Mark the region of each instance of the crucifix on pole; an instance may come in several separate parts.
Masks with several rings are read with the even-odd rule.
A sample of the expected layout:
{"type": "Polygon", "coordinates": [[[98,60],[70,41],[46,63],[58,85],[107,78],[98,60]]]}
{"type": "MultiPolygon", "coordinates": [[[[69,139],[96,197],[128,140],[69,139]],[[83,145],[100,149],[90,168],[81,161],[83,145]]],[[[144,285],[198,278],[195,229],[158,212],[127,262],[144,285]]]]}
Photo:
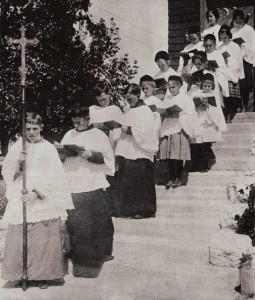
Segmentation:
{"type": "MultiPolygon", "coordinates": [[[[25,56],[26,52],[26,45],[31,44],[36,44],[39,42],[37,38],[31,39],[27,39],[25,35],[26,28],[22,25],[20,29],[21,33],[21,39],[15,39],[9,38],[8,42],[10,45],[17,44],[21,46],[21,65],[20,69],[21,77],[22,99],[21,103],[22,107],[22,151],[26,151],[26,101],[25,97],[26,79],[26,74],[27,72],[25,56]]],[[[23,203],[23,272],[21,280],[22,282],[22,289],[25,291],[27,288],[27,283],[28,279],[27,272],[27,225],[26,208],[26,204],[23,203]]],[[[22,173],[23,185],[22,194],[27,194],[26,183],[26,165],[24,160],[22,163],[22,173]]]]}

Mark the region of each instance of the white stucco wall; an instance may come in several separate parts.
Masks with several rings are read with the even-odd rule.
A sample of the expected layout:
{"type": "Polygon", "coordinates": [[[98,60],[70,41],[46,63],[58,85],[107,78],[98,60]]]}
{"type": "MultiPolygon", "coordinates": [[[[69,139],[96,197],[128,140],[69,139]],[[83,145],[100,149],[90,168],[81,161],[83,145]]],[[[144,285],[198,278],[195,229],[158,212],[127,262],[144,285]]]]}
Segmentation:
{"type": "Polygon", "coordinates": [[[102,18],[109,24],[111,18],[113,17],[117,25],[120,29],[120,35],[121,39],[120,44],[120,55],[129,54],[130,61],[137,60],[139,68],[137,75],[133,82],[138,83],[140,77],[146,74],[153,76],[158,70],[158,68],[154,61],[154,57],[157,51],[163,50],[168,51],[168,0],[92,0],[91,3],[90,12],[95,20],[102,18]]]}

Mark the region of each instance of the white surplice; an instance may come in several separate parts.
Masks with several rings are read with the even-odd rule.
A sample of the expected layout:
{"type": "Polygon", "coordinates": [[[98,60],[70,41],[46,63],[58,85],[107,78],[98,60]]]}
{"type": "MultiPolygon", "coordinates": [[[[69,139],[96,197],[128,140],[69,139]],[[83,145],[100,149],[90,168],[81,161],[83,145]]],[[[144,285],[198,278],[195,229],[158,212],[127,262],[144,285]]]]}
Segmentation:
{"type": "MultiPolygon", "coordinates": [[[[45,196],[42,200],[38,199],[38,198],[26,204],[27,214],[27,221],[28,223],[41,221],[60,217],[64,219],[67,217],[66,210],[74,208],[67,182],[67,178],[57,152],[54,146],[43,138],[40,142],[34,143],[26,143],[26,150],[27,154],[26,165],[26,175],[27,189],[30,193],[34,189],[38,191],[45,196]]],[[[23,205],[20,199],[22,187],[22,176],[20,175],[15,179],[18,169],[18,162],[21,150],[22,150],[22,141],[18,140],[10,149],[3,163],[2,174],[7,186],[6,196],[8,200],[7,207],[3,219],[3,224],[22,224],[23,220],[23,205]]]]}
{"type": "Polygon", "coordinates": [[[122,132],[119,140],[116,147],[115,153],[116,157],[117,155],[125,157],[127,159],[135,160],[139,158],[146,158],[154,162],[154,155],[158,150],[158,140],[156,134],[156,130],[153,113],[149,107],[144,104],[138,107],[128,109],[124,114],[125,117],[124,122],[124,126],[130,126],[132,134],[122,132]]]}
{"type": "Polygon", "coordinates": [[[97,164],[90,162],[86,159],[80,156],[66,157],[65,161],[64,166],[70,187],[71,193],[79,193],[93,191],[98,189],[105,188],[109,187],[109,183],[106,179],[106,175],[113,176],[115,171],[113,151],[107,135],[97,128],[90,129],[80,132],[75,129],[68,131],[63,138],[61,142],[63,144],[75,144],[79,146],[83,146],[87,150],[97,153],[102,153],[104,160],[104,164],[97,164]]]}
{"type": "MultiPolygon", "coordinates": [[[[120,123],[118,124],[123,124],[123,120],[124,116],[123,113],[119,107],[115,105],[110,105],[106,107],[98,106],[99,105],[94,105],[89,107],[90,123],[90,124],[97,123],[101,123],[109,121],[114,121],[120,123]]],[[[112,146],[113,150],[115,150],[116,144],[119,138],[120,138],[121,130],[118,128],[109,131],[109,140],[112,146]]]]}
{"type": "Polygon", "coordinates": [[[243,55],[243,59],[247,62],[255,66],[255,30],[249,25],[245,24],[242,28],[238,29],[234,27],[234,28],[231,29],[232,37],[233,39],[240,38],[240,37],[246,42],[241,45],[241,50],[243,55]]]}
{"type": "Polygon", "coordinates": [[[170,107],[174,105],[178,105],[182,110],[179,114],[179,118],[173,118],[167,117],[163,120],[160,133],[161,137],[168,136],[178,133],[184,130],[186,134],[190,137],[199,139],[202,135],[201,127],[196,113],[194,104],[191,98],[185,94],[179,93],[177,96],[170,95],[164,99],[163,103],[163,107],[166,108],[170,107]]]}
{"type": "Polygon", "coordinates": [[[242,55],[240,47],[235,43],[233,41],[229,41],[227,44],[223,43],[218,49],[221,53],[228,52],[230,56],[226,59],[227,63],[227,70],[228,80],[238,84],[238,79],[242,79],[245,77],[244,74],[244,70],[243,66],[242,55]]]}

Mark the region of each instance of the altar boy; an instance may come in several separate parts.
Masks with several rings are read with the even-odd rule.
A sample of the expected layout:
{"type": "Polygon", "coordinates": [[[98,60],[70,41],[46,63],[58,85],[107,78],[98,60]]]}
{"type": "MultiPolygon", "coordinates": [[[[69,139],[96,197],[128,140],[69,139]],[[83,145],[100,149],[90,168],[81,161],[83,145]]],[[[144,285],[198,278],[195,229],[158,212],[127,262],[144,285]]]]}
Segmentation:
{"type": "Polygon", "coordinates": [[[63,279],[63,263],[61,239],[61,219],[64,220],[67,216],[66,209],[73,209],[71,195],[67,187],[67,182],[63,168],[59,159],[58,154],[54,146],[44,139],[41,134],[43,127],[42,119],[37,113],[28,113],[26,120],[26,152],[22,152],[22,143],[20,138],[10,149],[3,163],[2,174],[7,186],[7,192],[8,204],[3,218],[3,222],[8,228],[4,257],[2,268],[2,279],[11,280],[21,280],[23,265],[22,259],[23,247],[23,210],[22,203],[26,204],[27,215],[28,247],[28,268],[27,272],[29,281],[32,280],[37,282],[40,288],[47,288],[48,280],[63,279]],[[22,175],[21,162],[26,161],[27,194],[21,195],[22,185],[22,175]]]}

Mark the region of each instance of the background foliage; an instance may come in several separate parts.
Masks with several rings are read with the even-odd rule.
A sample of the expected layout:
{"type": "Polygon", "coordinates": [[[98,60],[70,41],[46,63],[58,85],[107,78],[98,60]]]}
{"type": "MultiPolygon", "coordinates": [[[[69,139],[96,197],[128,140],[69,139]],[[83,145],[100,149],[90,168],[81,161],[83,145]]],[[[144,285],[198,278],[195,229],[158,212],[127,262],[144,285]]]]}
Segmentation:
{"type": "Polygon", "coordinates": [[[0,138],[3,145],[11,134],[20,130],[20,124],[21,110],[20,106],[21,96],[19,66],[20,68],[20,55],[19,46],[9,45],[7,41],[8,37],[20,38],[19,29],[22,23],[27,29],[26,38],[39,38],[39,45],[27,45],[26,60],[28,69],[27,80],[26,98],[28,105],[27,109],[37,111],[42,115],[45,125],[44,136],[51,139],[57,139],[71,126],[67,117],[67,112],[74,103],[81,102],[91,106],[93,99],[91,91],[98,78],[107,80],[112,89],[112,96],[115,102],[120,98],[122,89],[135,76],[137,67],[136,60],[131,67],[127,53],[123,58],[118,58],[120,38],[118,32],[118,28],[112,18],[110,26],[106,25],[102,18],[99,22],[95,22],[89,12],[90,0],[1,0],[0,74],[0,138]]]}

